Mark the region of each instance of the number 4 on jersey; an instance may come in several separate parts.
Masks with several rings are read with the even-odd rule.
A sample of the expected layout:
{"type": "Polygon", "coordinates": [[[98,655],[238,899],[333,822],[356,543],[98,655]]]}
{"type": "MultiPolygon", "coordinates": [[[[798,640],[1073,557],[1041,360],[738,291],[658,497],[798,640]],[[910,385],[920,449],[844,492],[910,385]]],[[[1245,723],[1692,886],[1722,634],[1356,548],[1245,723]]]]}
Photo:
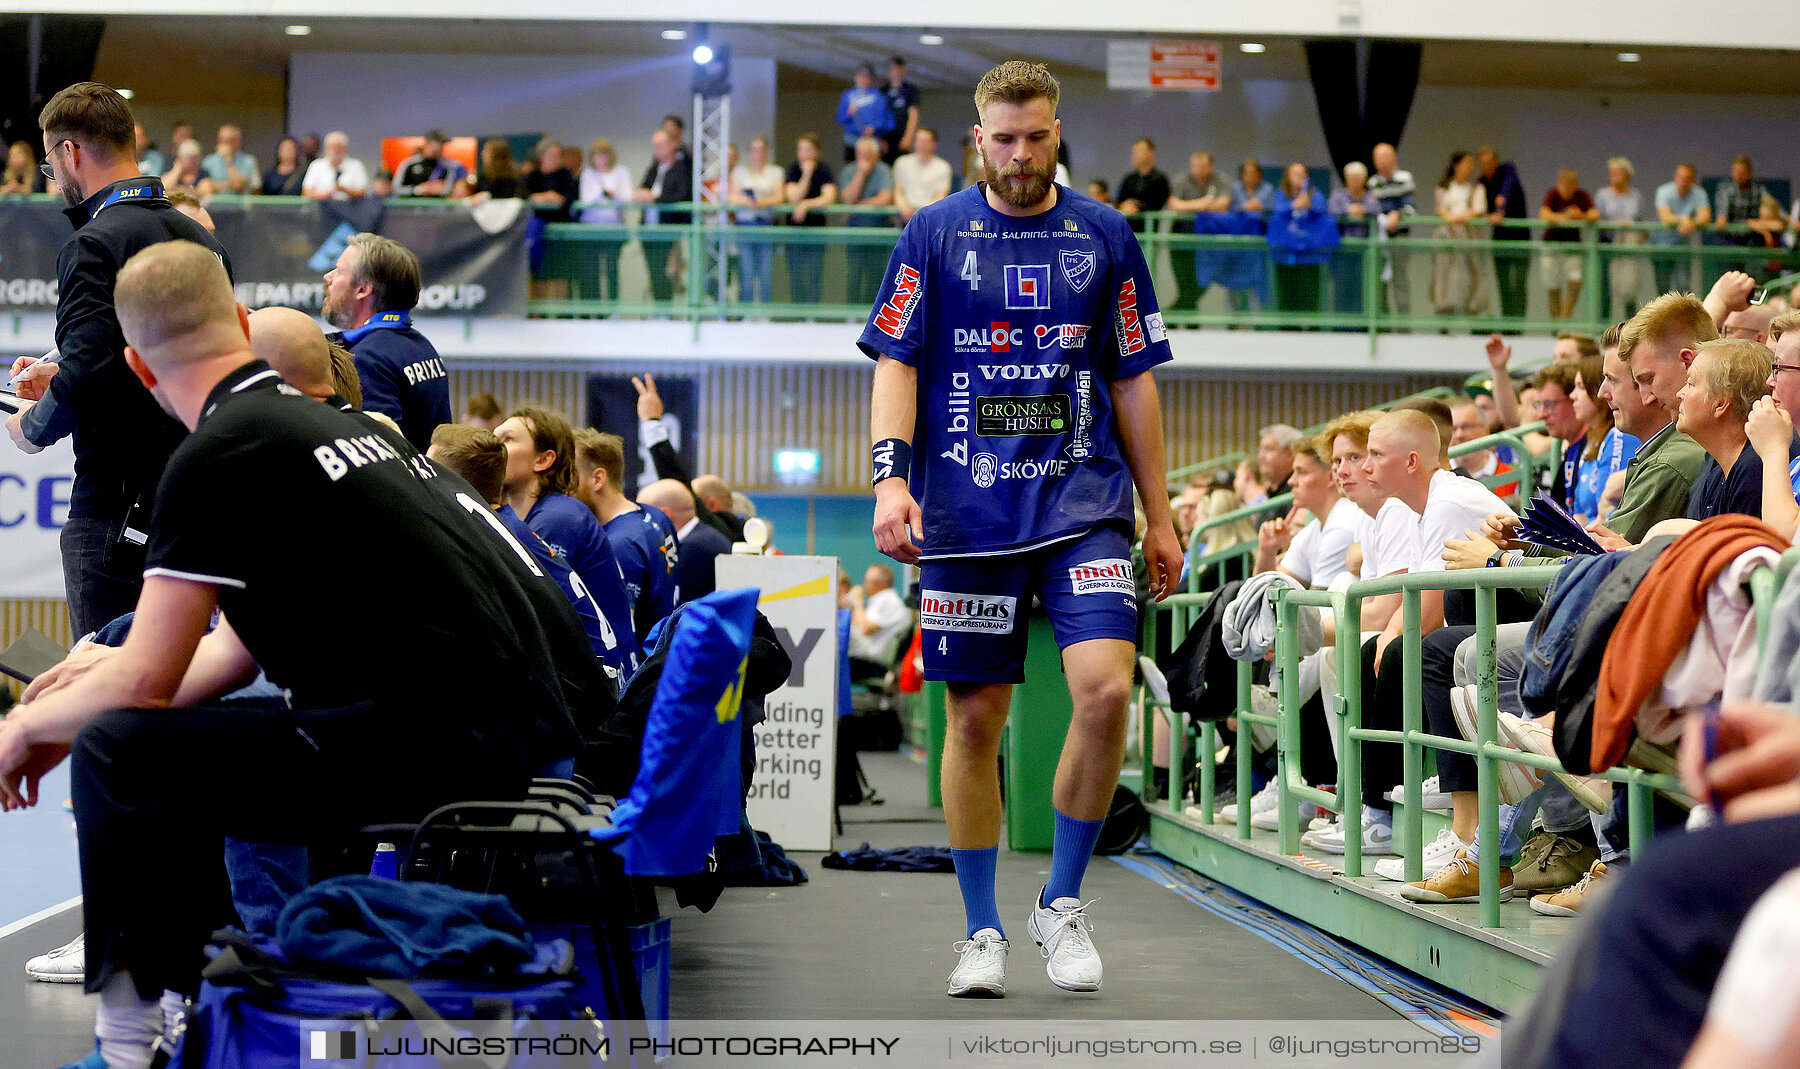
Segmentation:
{"type": "Polygon", "coordinates": [[[971,290],[978,290],[981,277],[978,268],[977,251],[969,250],[966,254],[960,277],[969,283],[971,290]]]}

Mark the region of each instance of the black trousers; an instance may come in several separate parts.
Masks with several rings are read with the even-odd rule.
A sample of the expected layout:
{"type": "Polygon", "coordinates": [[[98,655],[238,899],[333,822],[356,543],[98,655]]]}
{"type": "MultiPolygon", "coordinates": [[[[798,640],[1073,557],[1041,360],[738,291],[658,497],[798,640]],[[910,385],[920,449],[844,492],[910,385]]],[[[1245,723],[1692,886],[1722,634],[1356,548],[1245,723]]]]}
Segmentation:
{"type": "Polygon", "coordinates": [[[70,516],[59,534],[67,599],[73,634],[78,637],[94,632],[116,618],[134,609],[142,589],[145,547],[124,540],[121,536],[126,523],[123,514],[115,516],[70,516]]]}
{"type": "Polygon", "coordinates": [[[1530,279],[1530,249],[1503,249],[1495,250],[1494,257],[1497,287],[1501,306],[1501,314],[1508,319],[1519,319],[1525,316],[1529,297],[1528,290],[1530,279]]]}
{"type": "Polygon", "coordinates": [[[223,861],[223,840],[307,844],[339,839],[365,824],[415,820],[451,800],[521,798],[530,776],[517,759],[495,758],[493,741],[365,703],[329,710],[288,710],[280,699],[166,710],[120,710],[102,714],[81,731],[72,747],[72,791],[78,832],[87,951],[86,990],[96,992],[119,970],[129,970],[141,997],[156,999],[164,989],[196,993],[210,931],[234,919],[223,861]]]}
{"type": "Polygon", "coordinates": [[[664,240],[643,240],[641,244],[647,273],[649,289],[652,300],[660,304],[665,304],[674,300],[675,282],[668,273],[669,260],[671,251],[677,242],[664,240]]]}
{"type": "MultiPolygon", "coordinates": [[[[1423,638],[1421,644],[1421,677],[1425,727],[1434,734],[1456,739],[1459,735],[1449,693],[1455,684],[1454,673],[1456,651],[1463,641],[1475,634],[1474,626],[1445,626],[1423,638]]],[[[1437,772],[1443,792],[1477,790],[1477,769],[1473,758],[1447,750],[1434,750],[1437,772]]]]}

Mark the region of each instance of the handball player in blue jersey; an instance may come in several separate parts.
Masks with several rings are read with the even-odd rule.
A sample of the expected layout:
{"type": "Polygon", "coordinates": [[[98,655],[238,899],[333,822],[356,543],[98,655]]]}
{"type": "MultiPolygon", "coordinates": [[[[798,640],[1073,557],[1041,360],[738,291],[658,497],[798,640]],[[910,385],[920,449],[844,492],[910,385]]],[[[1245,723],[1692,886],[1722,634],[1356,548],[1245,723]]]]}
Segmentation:
{"type": "Polygon", "coordinates": [[[1138,615],[1130,556],[1134,483],[1149,522],[1143,549],[1151,588],[1159,599],[1175,589],[1182,558],[1168,509],[1159,403],[1151,368],[1171,357],[1145,259],[1122,214],[1055,183],[1058,83],[1043,66],[1011,60],[989,71],[976,88],[977,140],[986,180],[918,211],[901,236],[859,347],[877,361],[872,402],[874,537],[883,554],[922,567],[920,608],[925,677],[948,682],[948,728],[941,769],[943,802],[968,924],[948,993],[957,997],[1001,997],[1008,944],[995,898],[995,868],[1002,815],[996,756],[1014,685],[1021,680],[1032,597],[1045,603],[1062,657],[1074,711],[1054,783],[1055,833],[1051,875],[1030,906],[1025,925],[1057,987],[1097,991],[1103,974],[1079,888],[1122,767],[1138,615]]]}

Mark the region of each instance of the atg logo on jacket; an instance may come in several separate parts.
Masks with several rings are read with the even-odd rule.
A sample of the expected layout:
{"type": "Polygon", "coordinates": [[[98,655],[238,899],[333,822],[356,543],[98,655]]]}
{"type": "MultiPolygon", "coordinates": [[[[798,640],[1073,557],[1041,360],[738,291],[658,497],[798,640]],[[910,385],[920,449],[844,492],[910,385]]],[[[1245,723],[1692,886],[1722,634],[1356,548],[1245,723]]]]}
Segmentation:
{"type": "Polygon", "coordinates": [[[897,340],[902,338],[915,308],[922,289],[920,273],[912,266],[902,263],[895,277],[895,292],[878,313],[875,322],[877,327],[884,333],[897,340]]]}
{"type": "Polygon", "coordinates": [[[1016,598],[967,594],[955,592],[923,590],[920,602],[921,626],[926,630],[1009,634],[1013,630],[1016,618],[1016,598]]]}

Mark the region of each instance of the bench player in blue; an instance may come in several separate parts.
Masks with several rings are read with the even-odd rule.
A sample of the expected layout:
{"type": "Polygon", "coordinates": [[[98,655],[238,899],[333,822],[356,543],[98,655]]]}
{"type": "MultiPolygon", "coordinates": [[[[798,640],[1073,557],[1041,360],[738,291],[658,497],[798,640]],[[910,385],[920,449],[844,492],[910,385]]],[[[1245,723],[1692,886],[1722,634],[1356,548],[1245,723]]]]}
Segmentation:
{"type": "Polygon", "coordinates": [[[859,347],[877,361],[872,402],[874,537],[880,551],[904,563],[922,562],[921,619],[926,677],[948,682],[948,726],[941,771],[943,802],[968,924],[948,993],[957,997],[1001,997],[1007,945],[993,886],[1002,812],[996,757],[1013,685],[1022,680],[1027,614],[1034,594],[1050,611],[1074,711],[1054,781],[1055,833],[1051,875],[1029,912],[1026,925],[1057,987],[1097,991],[1103,973],[1078,892],[1122,765],[1138,613],[1130,561],[1134,482],[1149,522],[1144,548],[1151,588],[1160,599],[1176,587],[1182,559],[1167,505],[1160,407],[1150,368],[1171,357],[1143,255],[1122,214],[1055,183],[1058,83],[1043,66],[1012,60],[989,71],[975,91],[985,181],[918,211],[903,233],[859,347]]]}

